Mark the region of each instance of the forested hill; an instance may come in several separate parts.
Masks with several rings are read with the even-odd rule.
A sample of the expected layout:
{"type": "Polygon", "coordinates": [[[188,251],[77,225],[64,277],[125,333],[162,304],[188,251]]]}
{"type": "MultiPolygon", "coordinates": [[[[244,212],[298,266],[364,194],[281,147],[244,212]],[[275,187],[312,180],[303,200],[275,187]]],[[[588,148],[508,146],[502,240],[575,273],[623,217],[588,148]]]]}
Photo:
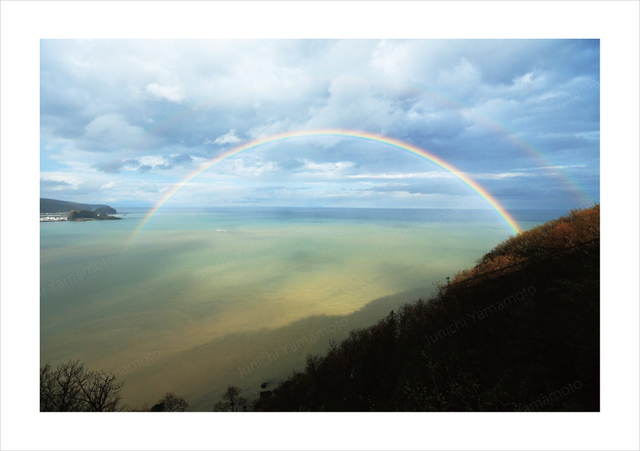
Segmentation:
{"type": "Polygon", "coordinates": [[[73,202],[44,198],[40,198],[40,213],[55,213],[68,212],[72,210],[85,210],[96,211],[97,213],[114,214],[118,212],[108,205],[100,204],[88,204],[73,202]]]}
{"type": "Polygon", "coordinates": [[[273,396],[257,401],[254,410],[271,411],[600,411],[599,313],[600,293],[600,207],[596,205],[588,209],[578,210],[507,239],[481,258],[473,268],[461,271],[437,289],[432,298],[403,305],[371,327],[354,330],[342,342],[333,342],[326,356],[308,355],[305,372],[293,374],[279,385],[273,396]]]}

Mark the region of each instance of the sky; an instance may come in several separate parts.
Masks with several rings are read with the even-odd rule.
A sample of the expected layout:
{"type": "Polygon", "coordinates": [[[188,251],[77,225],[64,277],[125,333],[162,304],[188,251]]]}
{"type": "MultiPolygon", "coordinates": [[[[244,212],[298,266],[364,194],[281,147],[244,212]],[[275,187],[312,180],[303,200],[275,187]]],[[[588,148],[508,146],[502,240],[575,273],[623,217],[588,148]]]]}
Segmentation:
{"type": "MultiPolygon", "coordinates": [[[[45,40],[40,40],[40,197],[125,207],[150,207],[157,203],[173,186],[209,160],[237,146],[286,132],[338,129],[377,134],[416,146],[442,159],[480,184],[507,209],[571,209],[600,199],[600,40],[94,40],[45,40]]],[[[315,137],[275,143],[235,155],[210,168],[175,195],[167,205],[183,207],[248,206],[312,206],[420,208],[491,208],[484,200],[451,173],[426,160],[379,144],[338,137],[315,137]]]]}

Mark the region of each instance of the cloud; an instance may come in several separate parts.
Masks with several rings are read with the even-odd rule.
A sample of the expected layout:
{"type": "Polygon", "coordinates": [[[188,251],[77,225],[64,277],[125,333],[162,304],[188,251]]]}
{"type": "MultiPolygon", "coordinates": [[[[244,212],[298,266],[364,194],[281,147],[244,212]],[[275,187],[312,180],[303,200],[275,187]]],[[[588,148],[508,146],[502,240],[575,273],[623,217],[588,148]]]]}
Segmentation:
{"type": "MultiPolygon", "coordinates": [[[[364,191],[369,191],[385,193],[397,193],[420,194],[429,194],[440,193],[441,189],[439,189],[433,186],[418,185],[408,186],[405,184],[400,185],[393,185],[377,186],[365,189],[364,191]]],[[[459,189],[454,192],[454,194],[459,194],[465,191],[459,189]]],[[[446,194],[452,194],[450,191],[446,194]]]]}
{"type": "Polygon", "coordinates": [[[53,190],[60,189],[73,186],[71,184],[64,181],[45,179],[41,178],[40,181],[40,185],[41,189],[51,189],[53,190]]]}
{"type": "Polygon", "coordinates": [[[185,166],[191,163],[193,159],[190,155],[186,154],[180,154],[176,155],[172,155],[167,158],[165,163],[156,165],[154,169],[167,170],[171,169],[177,166],[185,166]]]}
{"type": "Polygon", "coordinates": [[[306,164],[305,163],[304,161],[298,158],[287,158],[280,160],[278,163],[278,167],[287,171],[291,171],[302,167],[306,164]]]}
{"type": "Polygon", "coordinates": [[[573,164],[571,165],[552,165],[539,167],[535,167],[518,169],[519,171],[532,170],[547,170],[552,169],[559,170],[563,169],[580,168],[584,168],[587,166],[584,164],[573,164]]]}
{"type": "Polygon", "coordinates": [[[150,93],[157,97],[170,101],[170,102],[181,103],[185,98],[181,91],[181,86],[166,86],[160,85],[156,83],[151,83],[146,86],[145,90],[150,93]]]}
{"type": "Polygon", "coordinates": [[[124,147],[129,147],[133,145],[144,136],[144,131],[142,127],[128,124],[127,121],[117,114],[105,114],[97,117],[87,124],[82,138],[77,141],[82,150],[105,152],[116,150],[120,150],[124,147]]]}
{"type": "Polygon", "coordinates": [[[333,173],[337,172],[341,172],[347,169],[352,168],[356,166],[356,162],[344,161],[333,162],[323,163],[315,163],[310,161],[304,160],[304,169],[313,171],[333,173]]]}
{"type": "Polygon", "coordinates": [[[412,173],[402,173],[388,174],[384,173],[378,174],[357,174],[347,176],[351,178],[391,179],[418,178],[452,178],[454,177],[452,173],[450,173],[439,171],[430,171],[432,172],[412,173]]]}
{"type": "Polygon", "coordinates": [[[121,168],[136,168],[140,165],[140,161],[136,159],[132,159],[124,160],[115,159],[107,162],[100,162],[93,165],[93,167],[99,171],[107,173],[114,173],[112,174],[120,173],[121,168]]]}
{"type": "Polygon", "coordinates": [[[172,164],[177,165],[184,165],[189,163],[194,160],[193,159],[190,155],[186,154],[182,154],[178,155],[173,155],[171,156],[172,164]]]}
{"type": "Polygon", "coordinates": [[[277,168],[275,162],[266,162],[258,160],[253,162],[253,164],[247,164],[243,158],[236,158],[228,161],[227,160],[226,171],[236,177],[245,177],[254,178],[273,171],[277,168]]]}
{"type": "MultiPolygon", "coordinates": [[[[504,187],[530,189],[533,196],[569,208],[574,201],[582,202],[564,183],[549,184],[558,170],[569,171],[596,197],[599,191],[600,127],[600,49],[598,40],[254,40],[204,41],[180,40],[45,40],[41,42],[40,101],[41,170],[44,179],[65,180],[60,174],[74,175],[73,187],[98,190],[111,180],[130,183],[109,190],[123,196],[141,193],[143,183],[171,185],[184,169],[220,156],[220,149],[280,133],[321,128],[353,129],[398,139],[425,150],[507,197],[504,187]],[[91,184],[96,177],[104,177],[100,184],[91,184]],[[111,153],[97,160],[96,153],[111,153]],[[524,174],[544,174],[538,178],[524,174]]],[[[309,203],[324,197],[326,187],[311,182],[354,185],[364,182],[407,183],[410,191],[454,176],[412,156],[366,140],[322,137],[280,141],[252,149],[211,169],[215,176],[238,186],[246,181],[290,185],[309,183],[309,203]]],[[[225,190],[219,201],[238,203],[261,197],[238,189],[227,199],[225,190]]],[[[280,205],[305,202],[285,189],[272,191],[280,205]]],[[[374,191],[359,195],[363,206],[378,205],[374,191]]]]}
{"type": "Polygon", "coordinates": [[[136,159],[131,159],[123,161],[123,166],[126,167],[136,167],[140,165],[140,161],[136,159]]]}
{"type": "Polygon", "coordinates": [[[346,74],[335,78],[328,88],[329,96],[322,108],[313,111],[313,116],[305,123],[305,128],[349,128],[367,130],[373,130],[378,133],[386,133],[402,115],[401,109],[397,108],[390,99],[377,95],[372,84],[364,77],[350,74],[346,74]]]}
{"type": "Polygon", "coordinates": [[[506,172],[504,173],[498,173],[490,174],[492,173],[473,174],[470,176],[474,179],[481,180],[497,180],[510,178],[523,177],[531,177],[535,175],[527,173],[521,172],[506,172]]]}
{"type": "Polygon", "coordinates": [[[124,166],[124,162],[121,160],[112,160],[108,162],[103,162],[94,164],[93,167],[102,172],[109,173],[119,173],[121,168],[124,166]]]}
{"type": "Polygon", "coordinates": [[[224,135],[217,137],[213,142],[207,139],[204,144],[216,144],[220,145],[231,144],[236,144],[241,142],[242,140],[235,134],[235,130],[231,128],[230,132],[224,135]]]}

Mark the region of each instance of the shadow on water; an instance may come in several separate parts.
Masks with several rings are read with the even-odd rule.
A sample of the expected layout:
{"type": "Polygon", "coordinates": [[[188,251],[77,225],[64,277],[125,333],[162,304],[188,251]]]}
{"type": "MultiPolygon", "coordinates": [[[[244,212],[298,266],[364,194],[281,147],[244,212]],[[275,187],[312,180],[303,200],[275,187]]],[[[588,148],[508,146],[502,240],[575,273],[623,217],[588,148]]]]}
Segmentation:
{"type": "Polygon", "coordinates": [[[242,395],[250,399],[256,398],[262,382],[275,379],[274,389],[280,380],[285,379],[295,371],[304,371],[307,354],[317,353],[323,354],[328,350],[330,339],[340,340],[347,337],[350,330],[366,327],[375,323],[401,304],[429,296],[433,289],[425,288],[411,290],[373,300],[360,309],[348,315],[340,316],[319,315],[307,317],[276,329],[263,329],[224,335],[204,344],[166,358],[161,358],[119,379],[126,381],[123,391],[124,401],[135,409],[144,402],[151,404],[162,397],[169,390],[186,399],[190,404],[188,411],[212,411],[229,384],[242,388],[242,395]]]}

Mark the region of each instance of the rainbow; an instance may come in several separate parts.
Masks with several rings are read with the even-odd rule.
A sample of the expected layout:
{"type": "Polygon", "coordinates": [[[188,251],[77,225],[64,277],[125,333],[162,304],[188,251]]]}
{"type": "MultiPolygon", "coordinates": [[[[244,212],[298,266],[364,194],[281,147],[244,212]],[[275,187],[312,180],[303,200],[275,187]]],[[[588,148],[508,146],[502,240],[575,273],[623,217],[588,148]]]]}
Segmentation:
{"type": "Polygon", "coordinates": [[[518,234],[520,229],[514,218],[506,211],[502,205],[481,186],[467,175],[442,159],[424,150],[406,142],[376,134],[362,131],[334,129],[312,130],[288,132],[248,142],[228,150],[204,163],[198,168],[190,173],[181,181],[173,186],[149,211],[132,234],[127,245],[132,243],[145,226],[162,207],[168,201],[179,191],[186,186],[194,179],[215,165],[228,158],[246,151],[274,143],[303,138],[326,137],[334,137],[352,139],[386,146],[406,153],[413,154],[425,159],[451,173],[478,194],[498,215],[514,234],[518,234]]]}
{"type": "MultiPolygon", "coordinates": [[[[390,87],[394,89],[403,89],[417,94],[428,102],[432,107],[444,107],[461,112],[471,117],[488,130],[494,131],[511,143],[539,161],[539,164],[557,176],[558,181],[564,185],[566,189],[579,199],[577,203],[591,203],[592,197],[588,190],[583,186],[565,169],[554,160],[549,152],[545,152],[531,142],[527,140],[514,128],[485,113],[481,113],[467,103],[450,95],[432,90],[421,85],[406,81],[392,82],[382,79],[378,79],[369,75],[362,75],[362,80],[372,85],[377,84],[383,87],[390,87]]],[[[223,95],[201,102],[186,105],[179,111],[160,122],[149,128],[146,134],[154,132],[161,132],[174,123],[181,120],[186,120],[191,116],[199,114],[202,108],[206,108],[215,105],[222,105],[224,99],[233,97],[234,93],[228,92],[223,95]]],[[[325,79],[317,78],[329,84],[333,78],[326,75],[325,79]]],[[[137,140],[132,147],[137,147],[137,140]]],[[[527,119],[522,116],[519,120],[527,119]]],[[[143,136],[140,140],[145,140],[143,136]]]]}

